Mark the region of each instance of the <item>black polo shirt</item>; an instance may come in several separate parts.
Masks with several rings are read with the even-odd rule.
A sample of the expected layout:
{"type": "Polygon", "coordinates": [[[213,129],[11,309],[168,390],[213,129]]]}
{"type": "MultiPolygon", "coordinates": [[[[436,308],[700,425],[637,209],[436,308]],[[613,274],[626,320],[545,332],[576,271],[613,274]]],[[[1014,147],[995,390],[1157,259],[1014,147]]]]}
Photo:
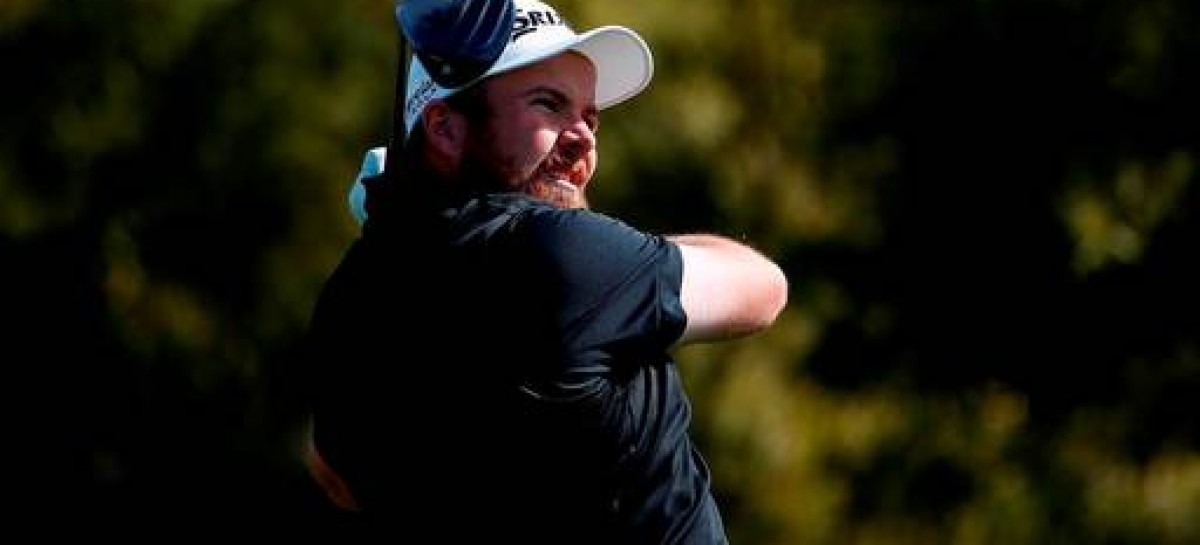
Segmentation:
{"type": "Polygon", "coordinates": [[[669,348],[683,332],[686,319],[679,299],[683,265],[678,247],[660,236],[639,231],[618,220],[592,211],[560,209],[521,194],[477,196],[436,210],[402,205],[376,212],[327,283],[313,315],[310,354],[314,360],[315,429],[318,448],[351,485],[375,531],[435,536],[434,541],[501,540],[525,543],[724,544],[723,525],[714,505],[707,466],[687,435],[691,409],[669,348]]]}

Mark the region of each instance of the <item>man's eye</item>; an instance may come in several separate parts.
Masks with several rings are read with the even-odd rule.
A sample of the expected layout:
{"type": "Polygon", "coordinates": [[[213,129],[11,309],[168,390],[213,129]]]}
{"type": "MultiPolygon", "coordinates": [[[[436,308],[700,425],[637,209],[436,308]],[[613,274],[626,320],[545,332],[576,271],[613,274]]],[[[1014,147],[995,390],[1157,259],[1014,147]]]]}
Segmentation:
{"type": "Polygon", "coordinates": [[[562,108],[559,102],[549,98],[538,98],[533,101],[534,105],[536,105],[544,108],[551,112],[557,112],[562,108]]]}

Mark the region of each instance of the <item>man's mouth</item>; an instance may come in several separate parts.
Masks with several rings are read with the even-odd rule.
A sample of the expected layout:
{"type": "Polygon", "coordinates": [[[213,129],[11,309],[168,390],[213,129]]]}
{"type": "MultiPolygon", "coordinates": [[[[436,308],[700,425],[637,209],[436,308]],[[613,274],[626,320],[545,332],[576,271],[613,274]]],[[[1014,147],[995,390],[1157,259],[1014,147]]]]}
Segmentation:
{"type": "Polygon", "coordinates": [[[558,206],[573,208],[584,206],[580,187],[571,182],[568,174],[560,172],[544,172],[534,177],[529,187],[530,194],[546,200],[558,206]]]}
{"type": "Polygon", "coordinates": [[[559,190],[573,193],[578,191],[578,187],[563,177],[553,177],[550,182],[559,190]]]}
{"type": "Polygon", "coordinates": [[[546,187],[545,188],[550,194],[551,200],[556,202],[561,205],[577,201],[579,189],[575,184],[571,183],[565,175],[557,174],[549,174],[543,178],[546,187]]]}
{"type": "Polygon", "coordinates": [[[583,208],[587,206],[582,187],[586,184],[587,178],[581,164],[559,155],[550,155],[544,160],[530,181],[529,188],[531,194],[544,199],[559,206],[570,208],[583,208]]]}

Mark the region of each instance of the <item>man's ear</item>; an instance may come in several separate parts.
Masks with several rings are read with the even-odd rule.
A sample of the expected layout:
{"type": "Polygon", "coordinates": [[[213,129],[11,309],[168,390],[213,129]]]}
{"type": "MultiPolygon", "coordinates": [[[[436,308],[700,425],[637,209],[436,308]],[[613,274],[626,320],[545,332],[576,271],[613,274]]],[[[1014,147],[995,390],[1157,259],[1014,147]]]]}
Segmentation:
{"type": "Polygon", "coordinates": [[[447,105],[444,100],[435,100],[426,106],[424,113],[420,121],[423,125],[429,143],[438,153],[448,157],[456,157],[460,154],[465,137],[466,124],[464,116],[447,105]]]}

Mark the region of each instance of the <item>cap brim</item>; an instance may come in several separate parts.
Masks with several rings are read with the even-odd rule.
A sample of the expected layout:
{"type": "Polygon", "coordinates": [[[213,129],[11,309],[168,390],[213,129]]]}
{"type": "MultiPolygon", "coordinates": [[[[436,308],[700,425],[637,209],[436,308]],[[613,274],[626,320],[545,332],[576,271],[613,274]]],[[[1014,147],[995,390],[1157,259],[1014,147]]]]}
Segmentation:
{"type": "Polygon", "coordinates": [[[650,49],[640,36],[628,28],[617,26],[605,26],[580,34],[577,43],[571,48],[584,54],[591,59],[597,70],[596,104],[598,108],[602,109],[615,105],[636,95],[648,86],[652,78],[653,64],[650,49]]]}
{"type": "Polygon", "coordinates": [[[485,77],[505,72],[535,63],[568,50],[578,51],[588,57],[596,68],[597,74],[596,104],[599,109],[610,107],[637,95],[649,85],[653,74],[653,61],[649,47],[639,35],[630,29],[619,26],[604,26],[582,33],[570,40],[557,43],[534,54],[527,54],[514,61],[502,58],[488,72],[485,77]]]}

